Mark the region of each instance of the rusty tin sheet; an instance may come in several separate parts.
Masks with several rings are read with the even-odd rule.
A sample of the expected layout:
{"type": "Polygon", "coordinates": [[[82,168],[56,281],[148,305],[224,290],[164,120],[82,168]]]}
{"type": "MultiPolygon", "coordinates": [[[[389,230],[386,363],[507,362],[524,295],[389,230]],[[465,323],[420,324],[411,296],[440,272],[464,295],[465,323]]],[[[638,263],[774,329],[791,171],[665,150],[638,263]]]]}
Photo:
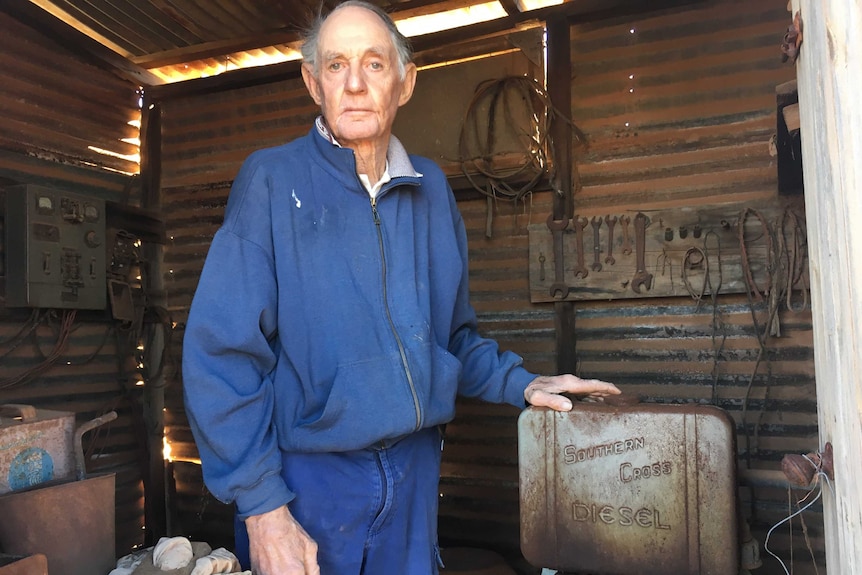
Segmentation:
{"type": "Polygon", "coordinates": [[[52,575],[104,575],[116,565],[115,529],[115,474],[92,476],[83,480],[41,485],[27,490],[0,495],[0,548],[11,554],[22,555],[43,554],[47,557],[48,571],[52,575]]]}
{"type": "Polygon", "coordinates": [[[73,412],[36,409],[31,406],[6,404],[0,406],[0,495],[13,491],[30,488],[36,485],[54,480],[67,480],[75,477],[74,437],[75,416],[73,412]]]}
{"type": "Polygon", "coordinates": [[[566,414],[543,408],[527,408],[519,418],[519,449],[521,548],[526,559],[535,566],[596,575],[702,574],[725,575],[738,573],[735,433],[733,421],[723,410],[710,406],[636,404],[622,407],[577,401],[574,409],[566,414]]]}

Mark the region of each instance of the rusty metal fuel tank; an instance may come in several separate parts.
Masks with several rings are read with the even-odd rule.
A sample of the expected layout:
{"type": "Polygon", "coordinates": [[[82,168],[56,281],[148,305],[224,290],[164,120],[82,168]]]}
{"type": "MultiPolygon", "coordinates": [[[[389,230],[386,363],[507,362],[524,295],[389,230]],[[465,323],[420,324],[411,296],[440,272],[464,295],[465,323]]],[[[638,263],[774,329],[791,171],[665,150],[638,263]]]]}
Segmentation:
{"type": "Polygon", "coordinates": [[[615,404],[576,402],[572,412],[556,412],[546,408],[530,407],[522,413],[518,421],[519,453],[521,546],[524,557],[534,566],[594,575],[631,575],[672,574],[727,575],[739,573],[735,432],[734,423],[725,411],[709,405],[615,404]]]}

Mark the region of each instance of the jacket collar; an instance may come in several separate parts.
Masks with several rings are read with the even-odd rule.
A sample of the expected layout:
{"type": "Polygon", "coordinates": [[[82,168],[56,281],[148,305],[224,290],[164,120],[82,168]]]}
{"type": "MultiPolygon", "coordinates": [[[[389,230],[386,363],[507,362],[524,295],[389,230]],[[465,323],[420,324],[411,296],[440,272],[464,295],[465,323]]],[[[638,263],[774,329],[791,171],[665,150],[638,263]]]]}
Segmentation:
{"type": "MultiPolygon", "coordinates": [[[[394,135],[390,135],[390,140],[387,152],[388,171],[393,182],[402,178],[413,180],[418,184],[422,174],[416,171],[404,146],[394,135]]],[[[315,121],[315,128],[311,131],[316,131],[321,138],[331,146],[321,145],[319,147],[326,157],[330,155],[325,152],[335,149],[350,151],[350,168],[355,175],[355,158],[352,151],[341,146],[327,127],[323,116],[318,116],[315,121]],[[328,146],[331,150],[325,150],[328,146]]],[[[340,157],[344,152],[339,152],[331,158],[340,157]]],[[[384,186],[384,189],[391,187],[392,183],[384,186]]],[[[411,183],[408,181],[401,181],[395,183],[411,183]]],[[[354,177],[358,182],[358,176],[354,177]]]]}

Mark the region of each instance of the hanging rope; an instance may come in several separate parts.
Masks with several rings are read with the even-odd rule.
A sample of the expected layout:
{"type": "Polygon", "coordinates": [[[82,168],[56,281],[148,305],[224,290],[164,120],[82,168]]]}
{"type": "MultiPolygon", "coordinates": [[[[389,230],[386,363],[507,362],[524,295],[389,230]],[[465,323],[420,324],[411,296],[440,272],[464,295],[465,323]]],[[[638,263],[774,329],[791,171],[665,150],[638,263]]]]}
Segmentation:
{"type": "Polygon", "coordinates": [[[749,215],[754,216],[761,223],[762,234],[753,240],[766,239],[766,250],[767,272],[772,268],[774,260],[774,251],[772,235],[766,218],[758,211],[752,208],[746,208],[739,215],[737,226],[737,230],[744,278],[750,298],[757,302],[763,301],[764,294],[768,294],[771,286],[769,272],[765,286],[762,290],[755,282],[751,268],[745,235],[745,224],[749,215]]]}
{"type": "Polygon", "coordinates": [[[780,336],[779,309],[784,302],[788,310],[801,311],[808,305],[808,296],[804,278],[806,256],[805,251],[804,233],[797,214],[787,207],[777,221],[775,231],[764,216],[755,209],[747,208],[740,213],[737,225],[740,253],[749,308],[759,349],[753,371],[749,378],[742,408],[742,425],[745,432],[747,457],[749,466],[752,446],[757,449],[760,423],[769,398],[771,375],[771,367],[766,346],[768,338],[780,336]],[[764,407],[755,425],[753,443],[748,430],[747,415],[750,396],[760,365],[762,361],[766,361],[767,370],[764,399],[764,407]],[[766,245],[765,289],[761,289],[754,281],[747,245],[763,239],[766,245]],[[763,234],[749,241],[745,237],[744,223],[750,215],[760,221],[763,234]],[[791,298],[794,286],[801,283],[802,301],[801,307],[791,307],[791,298]],[[766,320],[762,328],[757,317],[756,303],[766,302],[766,320]]]}
{"type": "Polygon", "coordinates": [[[781,286],[784,296],[786,308],[791,311],[798,312],[808,308],[808,288],[805,284],[805,263],[807,259],[805,237],[805,231],[800,223],[800,218],[796,212],[788,208],[783,213],[780,221],[778,234],[779,252],[785,269],[784,282],[781,286]],[[800,306],[794,307],[792,300],[793,287],[801,283],[801,294],[802,302],[800,306]],[[788,242],[788,232],[790,236],[788,242]]]}
{"type": "Polygon", "coordinates": [[[550,126],[559,117],[572,125],[578,143],[585,143],[586,139],[582,132],[554,108],[546,91],[536,80],[525,76],[509,76],[499,79],[487,81],[479,85],[466,111],[459,135],[459,160],[462,171],[472,186],[481,193],[496,198],[517,202],[533,190],[545,175],[550,175],[554,165],[554,160],[549,142],[550,126]],[[500,167],[494,160],[504,151],[497,149],[507,131],[515,135],[522,148],[520,162],[500,167]],[[487,185],[481,185],[474,180],[475,173],[487,177],[487,185]]]}
{"type": "Polygon", "coordinates": [[[708,259],[703,249],[696,247],[690,247],[686,252],[683,258],[681,274],[684,286],[689,294],[696,303],[696,310],[699,308],[707,289],[707,285],[709,281],[709,266],[708,259]],[[689,270],[694,269],[704,269],[704,279],[699,291],[695,290],[689,279],[689,270]]]}
{"type": "Polygon", "coordinates": [[[723,273],[721,259],[721,237],[713,231],[708,231],[704,237],[703,242],[703,255],[707,263],[704,285],[708,286],[713,315],[712,319],[711,342],[713,351],[712,380],[712,404],[717,406],[718,398],[717,388],[720,373],[719,364],[727,338],[727,329],[718,305],[718,296],[723,284],[723,273]],[[715,238],[715,247],[717,276],[715,282],[708,263],[711,255],[709,243],[711,237],[715,238]],[[721,337],[717,337],[720,331],[721,337]]]}

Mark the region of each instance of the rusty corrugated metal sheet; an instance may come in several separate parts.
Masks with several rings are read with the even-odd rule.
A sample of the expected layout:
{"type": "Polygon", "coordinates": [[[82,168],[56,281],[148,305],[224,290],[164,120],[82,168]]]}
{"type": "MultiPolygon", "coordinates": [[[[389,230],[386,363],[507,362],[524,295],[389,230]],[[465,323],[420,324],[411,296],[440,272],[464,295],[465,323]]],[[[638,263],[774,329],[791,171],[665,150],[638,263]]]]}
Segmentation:
{"type": "MultiPolygon", "coordinates": [[[[207,0],[186,0],[182,2],[166,2],[154,0],[112,0],[109,4],[82,0],[41,0],[35,3],[41,9],[16,9],[21,13],[28,13],[39,19],[56,18],[143,69],[152,71],[155,82],[172,82],[215,75],[242,67],[275,63],[298,58],[299,37],[316,15],[337,5],[337,0],[248,0],[227,2],[207,0]]],[[[470,0],[409,1],[405,0],[374,0],[373,2],[400,20],[459,9],[466,10],[477,2],[470,0]]],[[[517,7],[510,5],[506,8],[512,16],[520,14],[517,7]]],[[[459,25],[464,25],[465,16],[451,18],[459,25]]],[[[506,18],[504,26],[511,26],[511,18],[506,18]]],[[[518,19],[528,19],[528,15],[519,15],[518,19]]]]}
{"type": "Polygon", "coordinates": [[[232,550],[233,542],[233,531],[234,509],[233,505],[226,505],[216,500],[205,487],[201,481],[200,466],[194,462],[175,461],[170,464],[172,483],[170,507],[174,515],[174,533],[188,536],[195,540],[206,541],[214,548],[222,546],[232,550]]]}
{"type": "MultiPolygon", "coordinates": [[[[0,184],[33,183],[84,194],[92,194],[115,202],[139,205],[141,200],[137,182],[126,173],[137,173],[137,163],[100,154],[88,149],[88,145],[130,155],[137,154],[137,144],[120,142],[122,138],[138,138],[138,128],[127,124],[138,117],[136,87],[68,52],[49,39],[0,11],[0,66],[3,78],[0,99],[0,184]]],[[[79,314],[69,335],[67,346],[55,364],[19,384],[0,386],[0,402],[30,403],[42,408],[74,411],[78,425],[114,408],[120,418],[106,426],[84,436],[89,472],[116,472],[116,550],[123,553],[142,543],[144,507],[142,471],[143,451],[140,394],[129,381],[119,358],[117,342],[123,330],[98,312],[79,314]]],[[[28,309],[6,309],[4,300],[0,302],[0,381],[7,382],[41,365],[57,341],[58,318],[42,315],[38,324],[28,309]]],[[[3,213],[0,209],[0,261],[4,260],[5,238],[2,232],[3,213]]],[[[0,263],[0,275],[8,272],[0,263]]]]}
{"type": "MultiPolygon", "coordinates": [[[[578,304],[577,309],[578,355],[583,373],[617,382],[629,393],[640,395],[645,401],[661,403],[713,403],[727,410],[736,423],[740,470],[778,470],[782,454],[809,451],[817,446],[817,423],[810,310],[781,314],[783,337],[770,340],[758,366],[760,349],[753,325],[751,311],[744,295],[722,297],[715,309],[708,303],[698,307],[692,299],[664,298],[642,305],[632,302],[578,304]]],[[[763,543],[766,531],[786,513],[787,493],[758,487],[752,501],[752,492],[746,488],[741,491],[747,516],[752,516],[754,535],[763,543]]],[[[807,520],[815,552],[822,554],[822,524],[818,511],[807,520]]],[[[788,558],[788,542],[779,540],[787,532],[779,532],[770,542],[770,547],[788,558]]],[[[811,567],[798,557],[805,555],[805,546],[795,549],[799,570],[811,567]]],[[[768,562],[769,572],[778,567],[776,563],[768,562]]],[[[805,545],[797,538],[796,545],[805,545]]],[[[760,307],[758,317],[764,316],[760,307]]]]}
{"type": "Polygon", "coordinates": [[[137,156],[138,145],[121,140],[138,138],[138,128],[127,123],[139,119],[136,88],[125,81],[70,54],[45,37],[5,14],[0,13],[0,24],[4,32],[0,37],[0,65],[4,72],[3,88],[0,92],[0,107],[4,112],[4,120],[0,126],[0,148],[31,156],[79,166],[99,166],[129,174],[138,173],[138,164],[134,161],[98,153],[88,148],[93,146],[125,156],[137,156]]]}
{"type": "Polygon", "coordinates": [[[284,143],[306,133],[318,110],[308,95],[301,80],[293,80],[248,88],[167,101],[163,105],[163,166],[162,183],[167,201],[178,201],[184,192],[178,188],[189,187],[188,194],[202,186],[232,181],[245,157],[255,149],[284,143]]]}
{"type": "MultiPolygon", "coordinates": [[[[636,18],[623,18],[572,27],[573,119],[588,137],[590,148],[581,154],[578,165],[582,188],[575,193],[576,212],[599,214],[622,209],[694,208],[729,202],[743,203],[777,197],[777,171],[770,143],[776,124],[775,86],[793,78],[793,69],[783,65],[775,44],[790,17],[783,2],[721,0],[636,18]]],[[[727,410],[736,422],[741,470],[777,470],[783,453],[807,452],[817,447],[817,423],[810,310],[781,312],[782,337],[769,339],[762,353],[752,318],[765,325],[764,307],[757,307],[754,316],[745,295],[720,297],[713,305],[680,298],[578,303],[575,320],[579,367],[583,374],[617,382],[628,391],[655,402],[714,402],[727,410]]],[[[755,537],[763,544],[768,529],[788,514],[788,494],[778,487],[762,486],[741,488],[744,515],[750,519],[755,537]]],[[[792,540],[787,529],[773,533],[769,547],[787,561],[792,554],[797,572],[815,572],[798,522],[792,540]]],[[[811,545],[822,573],[823,532],[819,508],[805,515],[811,545]]],[[[762,550],[765,573],[783,573],[779,563],[762,550]]]]}
{"type": "Polygon", "coordinates": [[[572,27],[573,120],[587,135],[590,148],[578,164],[583,188],[575,195],[578,208],[613,205],[619,208],[659,207],[665,205],[695,205],[710,202],[745,201],[773,196],[776,189],[775,161],[768,146],[776,125],[775,86],[795,77],[793,68],[782,64],[776,41],[790,19],[783,3],[765,1],[712,0],[688,9],[671,10],[636,19],[628,18],[572,27]]]}
{"type": "MultiPolygon", "coordinates": [[[[715,1],[634,19],[613,20],[572,27],[573,117],[591,143],[577,163],[583,187],[575,195],[576,211],[597,214],[627,209],[686,207],[774,198],[777,192],[776,166],[769,145],[776,123],[775,86],[793,77],[793,69],[782,65],[776,43],[789,18],[783,3],[715,1]]],[[[699,307],[690,299],[670,298],[650,301],[590,302],[576,304],[577,357],[581,375],[612,381],[652,402],[711,402],[715,373],[718,405],[726,409],[736,422],[741,469],[775,471],[784,453],[808,452],[818,445],[810,310],[781,313],[782,337],[770,340],[758,366],[759,348],[747,299],[741,295],[719,298],[715,311],[706,301],[699,307]],[[719,318],[720,331],[713,330],[714,318],[719,318]]],[[[515,547],[518,532],[515,422],[511,410],[461,401],[458,418],[448,427],[441,491],[441,534],[460,541],[515,547]]],[[[504,203],[496,208],[493,239],[485,238],[486,208],[484,200],[460,202],[471,241],[471,293],[484,330],[525,356],[529,368],[544,372],[555,369],[552,306],[529,306],[527,223],[542,223],[550,212],[550,200],[542,195],[514,209],[504,203]]],[[[750,517],[755,537],[763,544],[767,530],[795,509],[796,491],[789,511],[787,492],[778,486],[763,484],[740,489],[744,515],[750,517]]],[[[815,572],[797,520],[792,537],[787,529],[774,531],[769,547],[787,561],[793,555],[796,572],[815,572]]],[[[823,532],[818,506],[805,515],[811,546],[823,573],[823,532]]],[[[778,563],[761,548],[765,573],[784,573],[778,563]]],[[[764,308],[757,308],[761,328],[764,308]]]]}

